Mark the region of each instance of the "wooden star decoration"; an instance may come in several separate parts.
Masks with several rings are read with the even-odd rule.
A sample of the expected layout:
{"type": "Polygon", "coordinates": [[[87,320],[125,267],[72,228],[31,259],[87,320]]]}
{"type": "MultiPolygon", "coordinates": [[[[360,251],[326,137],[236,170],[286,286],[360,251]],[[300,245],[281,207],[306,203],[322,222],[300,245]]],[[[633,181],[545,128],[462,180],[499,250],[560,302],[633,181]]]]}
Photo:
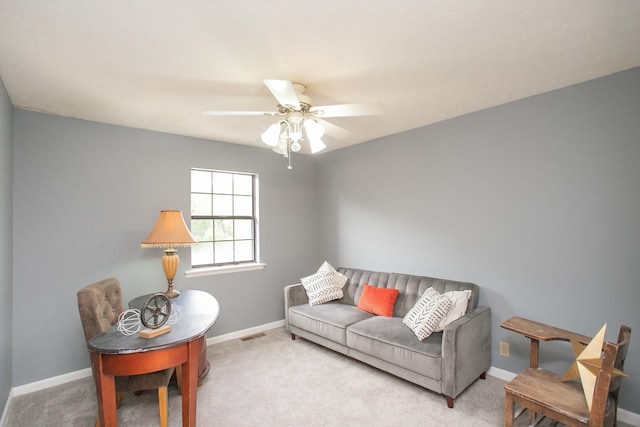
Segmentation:
{"type": "MultiPolygon", "coordinates": [[[[586,346],[572,339],[571,344],[576,359],[560,380],[565,381],[580,378],[583,390],[589,410],[591,410],[596,381],[602,365],[602,359],[601,355],[607,325],[605,324],[586,346]]],[[[613,376],[628,376],[619,370],[613,369],[613,376]]]]}

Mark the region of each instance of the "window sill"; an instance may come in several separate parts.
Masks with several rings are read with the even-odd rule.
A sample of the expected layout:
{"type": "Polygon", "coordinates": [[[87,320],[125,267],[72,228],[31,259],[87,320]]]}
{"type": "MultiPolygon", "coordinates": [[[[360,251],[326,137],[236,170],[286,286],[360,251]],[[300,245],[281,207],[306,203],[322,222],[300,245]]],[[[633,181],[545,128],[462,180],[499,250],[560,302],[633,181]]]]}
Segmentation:
{"type": "Polygon", "coordinates": [[[185,277],[188,278],[222,274],[256,270],[262,269],[267,265],[264,263],[252,263],[250,264],[234,265],[218,267],[207,267],[192,269],[185,272],[185,277]]]}

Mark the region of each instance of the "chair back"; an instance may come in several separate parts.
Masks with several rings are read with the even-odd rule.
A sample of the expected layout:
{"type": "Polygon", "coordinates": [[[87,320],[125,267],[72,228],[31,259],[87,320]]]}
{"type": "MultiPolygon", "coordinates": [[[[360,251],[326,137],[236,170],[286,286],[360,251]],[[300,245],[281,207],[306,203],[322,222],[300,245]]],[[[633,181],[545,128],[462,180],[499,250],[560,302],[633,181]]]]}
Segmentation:
{"type": "MultiPolygon", "coordinates": [[[[620,328],[617,345],[618,345],[618,350],[614,366],[617,370],[623,371],[625,361],[630,343],[631,329],[629,326],[623,325],[620,328]]],[[[622,378],[623,377],[617,376],[611,380],[610,392],[613,397],[617,401],[622,378]]]]}
{"type": "Polygon", "coordinates": [[[610,387],[613,376],[613,371],[618,351],[618,346],[612,343],[606,342],[604,347],[602,364],[596,379],[589,420],[589,427],[600,427],[604,425],[605,417],[609,395],[610,387]]]}
{"type": "MultiPolygon", "coordinates": [[[[624,364],[630,343],[631,330],[630,326],[622,325],[619,330],[618,343],[618,351],[615,362],[614,368],[624,372],[624,364]]],[[[622,380],[622,376],[616,376],[611,380],[610,391],[610,395],[613,401],[613,405],[607,411],[612,413],[607,415],[613,418],[613,425],[617,425],[617,410],[619,398],[619,393],[622,380]]]]}
{"type": "Polygon", "coordinates": [[[123,312],[122,295],[122,291],[118,279],[114,278],[109,278],[84,287],[77,292],[78,307],[86,341],[106,330],[116,323],[119,315],[123,312]]]}

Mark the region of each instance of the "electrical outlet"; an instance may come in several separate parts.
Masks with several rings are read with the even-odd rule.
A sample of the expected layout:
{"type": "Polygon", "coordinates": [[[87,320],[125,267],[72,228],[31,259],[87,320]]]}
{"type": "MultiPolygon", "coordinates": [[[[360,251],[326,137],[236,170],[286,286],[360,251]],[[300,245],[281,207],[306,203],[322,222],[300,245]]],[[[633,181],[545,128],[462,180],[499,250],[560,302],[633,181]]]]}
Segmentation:
{"type": "Polygon", "coordinates": [[[509,343],[504,341],[500,341],[499,344],[499,351],[500,355],[507,357],[511,356],[510,355],[509,350],[509,343]]]}

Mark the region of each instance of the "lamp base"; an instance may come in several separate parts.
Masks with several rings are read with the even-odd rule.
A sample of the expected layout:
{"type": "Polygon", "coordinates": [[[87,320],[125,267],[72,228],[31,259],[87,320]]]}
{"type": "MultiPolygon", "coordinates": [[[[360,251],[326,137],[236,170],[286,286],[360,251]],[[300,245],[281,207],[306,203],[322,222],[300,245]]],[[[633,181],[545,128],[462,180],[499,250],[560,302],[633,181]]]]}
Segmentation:
{"type": "Polygon", "coordinates": [[[173,288],[173,282],[178,266],[179,262],[179,258],[174,248],[170,247],[164,251],[164,254],[162,258],[162,264],[167,280],[168,284],[168,288],[164,293],[167,297],[172,298],[176,297],[181,293],[173,288]]]}
{"type": "Polygon", "coordinates": [[[180,295],[180,293],[179,291],[174,289],[172,283],[170,283],[167,290],[163,293],[169,298],[173,298],[176,297],[180,295]]]}

